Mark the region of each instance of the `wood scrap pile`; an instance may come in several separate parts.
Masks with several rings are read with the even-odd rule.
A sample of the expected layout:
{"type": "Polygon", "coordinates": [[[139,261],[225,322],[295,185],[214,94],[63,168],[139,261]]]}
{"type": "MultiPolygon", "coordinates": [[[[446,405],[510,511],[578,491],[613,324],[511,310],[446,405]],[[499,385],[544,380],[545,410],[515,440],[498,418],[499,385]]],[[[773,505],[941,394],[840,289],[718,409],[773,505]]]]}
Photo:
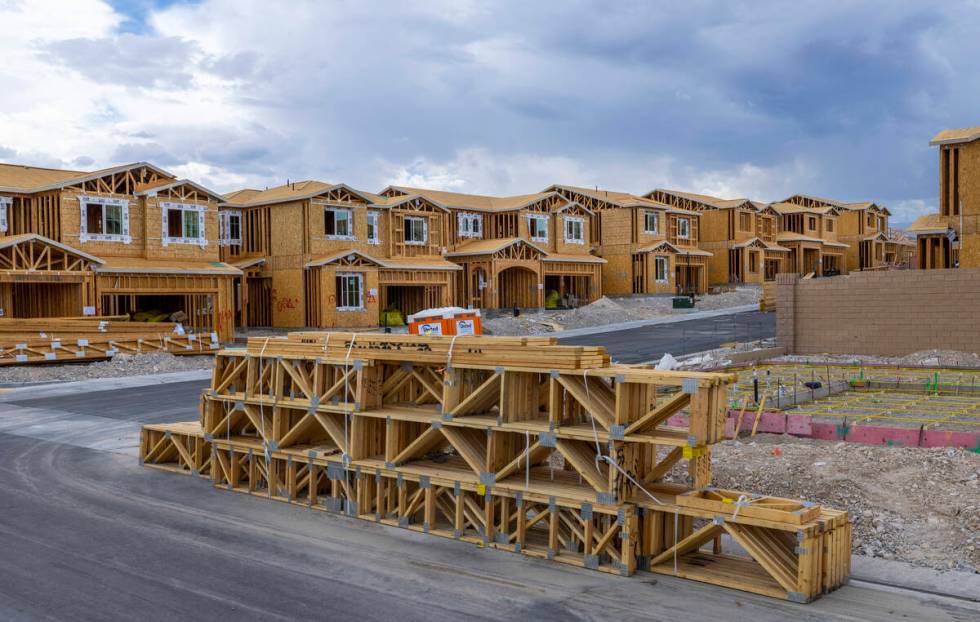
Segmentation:
{"type": "Polygon", "coordinates": [[[213,353],[221,348],[215,333],[194,334],[175,323],[127,321],[126,317],[105,317],[93,316],[77,318],[48,318],[26,319],[0,318],[0,366],[58,362],[104,360],[119,354],[138,354],[150,352],[169,352],[175,354],[197,354],[213,353]]]}
{"type": "Polygon", "coordinates": [[[711,488],[711,446],[724,438],[727,388],[737,379],[732,374],[670,371],[611,365],[604,348],[556,345],[552,338],[427,337],[348,333],[294,333],[284,338],[252,338],[245,348],[219,351],[211,385],[202,397],[200,421],[143,428],[140,456],[144,465],[208,476],[216,487],[280,500],[624,576],[641,570],[674,575],[805,603],[847,581],[850,555],[850,526],[845,513],[797,501],[711,488]]]}

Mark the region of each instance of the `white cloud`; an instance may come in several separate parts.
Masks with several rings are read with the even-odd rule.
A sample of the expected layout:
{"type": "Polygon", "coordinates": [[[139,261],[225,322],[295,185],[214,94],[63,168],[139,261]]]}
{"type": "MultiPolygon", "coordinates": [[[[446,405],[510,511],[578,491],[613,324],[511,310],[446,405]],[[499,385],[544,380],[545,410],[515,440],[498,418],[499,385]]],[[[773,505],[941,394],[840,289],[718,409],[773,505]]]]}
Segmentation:
{"type": "Polygon", "coordinates": [[[516,194],[539,191],[553,183],[585,186],[643,194],[656,188],[680,189],[730,198],[748,197],[763,200],[777,200],[789,196],[808,183],[809,168],[803,161],[792,161],[774,169],[743,163],[722,169],[704,170],[682,165],[667,156],[642,160],[628,159],[612,154],[595,154],[591,157],[577,158],[559,155],[525,153],[509,154],[492,152],[483,148],[468,148],[458,152],[450,159],[437,161],[421,157],[403,164],[381,160],[378,164],[380,178],[391,184],[485,194],[516,194]]]}
{"type": "Polygon", "coordinates": [[[925,143],[942,126],[976,125],[974,101],[980,88],[980,40],[972,36],[980,20],[974,7],[932,0],[906,5],[877,0],[861,4],[801,4],[789,12],[744,2],[602,4],[586,0],[546,2],[451,0],[402,4],[381,1],[269,3],[263,0],[209,0],[149,9],[141,32],[121,33],[127,17],[102,0],[0,0],[0,58],[2,159],[46,165],[93,168],[118,163],[117,158],[148,157],[219,190],[283,183],[285,179],[317,178],[374,190],[392,182],[486,193],[525,193],[557,182],[640,192],[660,186],[768,201],[796,193],[885,201],[897,215],[928,209],[935,190],[935,155],[925,143]]]}

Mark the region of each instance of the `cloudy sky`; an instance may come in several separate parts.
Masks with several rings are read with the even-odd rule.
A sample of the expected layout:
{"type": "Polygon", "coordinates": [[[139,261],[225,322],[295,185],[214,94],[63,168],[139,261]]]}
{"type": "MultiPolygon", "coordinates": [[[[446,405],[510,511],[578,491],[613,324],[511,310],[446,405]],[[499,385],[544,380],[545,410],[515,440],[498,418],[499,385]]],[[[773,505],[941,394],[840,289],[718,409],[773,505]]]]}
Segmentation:
{"type": "Polygon", "coordinates": [[[927,140],[941,128],[980,125],[980,1],[855,2],[531,1],[422,0],[410,3],[367,0],[280,1],[0,0],[0,85],[0,161],[84,169],[144,159],[221,191],[314,178],[376,191],[391,182],[489,194],[533,192],[557,182],[643,193],[657,186],[772,201],[799,192],[848,200],[870,199],[889,205],[899,223],[936,208],[937,157],[927,140]]]}

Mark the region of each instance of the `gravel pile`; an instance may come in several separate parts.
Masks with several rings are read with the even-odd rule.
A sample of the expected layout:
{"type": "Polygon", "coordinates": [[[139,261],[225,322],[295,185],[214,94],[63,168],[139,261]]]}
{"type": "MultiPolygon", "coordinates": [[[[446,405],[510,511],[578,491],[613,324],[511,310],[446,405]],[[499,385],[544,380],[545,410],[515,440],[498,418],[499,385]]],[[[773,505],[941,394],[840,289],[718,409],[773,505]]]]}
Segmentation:
{"type": "Polygon", "coordinates": [[[39,365],[16,367],[0,367],[0,384],[30,383],[60,381],[70,381],[99,378],[145,375],[161,373],[208,369],[213,368],[214,360],[211,355],[177,356],[167,353],[158,352],[142,354],[135,356],[119,354],[109,360],[86,363],[55,365],[39,365]]]}
{"type": "Polygon", "coordinates": [[[776,435],[760,435],[751,440],[727,441],[713,447],[714,486],[812,501],[848,511],[854,523],[853,552],[857,554],[907,562],[940,570],[961,570],[980,572],[980,454],[964,449],[940,448],[931,449],[867,446],[848,443],[819,441],[776,435]]]}
{"type": "Polygon", "coordinates": [[[758,303],[761,290],[757,287],[737,287],[734,291],[698,297],[694,310],[672,309],[672,296],[660,295],[639,295],[613,298],[603,297],[590,304],[575,309],[561,310],[538,310],[528,311],[516,318],[508,315],[483,318],[484,333],[499,335],[529,335],[551,333],[559,330],[582,328],[632,321],[646,320],[671,315],[688,314],[694,311],[713,310],[758,303]]]}

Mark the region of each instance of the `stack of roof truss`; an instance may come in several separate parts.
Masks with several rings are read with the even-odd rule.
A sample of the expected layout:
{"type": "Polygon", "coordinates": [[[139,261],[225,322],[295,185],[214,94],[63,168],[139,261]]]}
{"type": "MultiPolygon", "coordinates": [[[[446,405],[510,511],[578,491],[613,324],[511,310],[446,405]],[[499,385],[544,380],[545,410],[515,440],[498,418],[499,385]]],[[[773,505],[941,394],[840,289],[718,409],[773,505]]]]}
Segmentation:
{"type": "Polygon", "coordinates": [[[174,323],[137,322],[101,317],[78,318],[0,319],[0,366],[54,362],[88,361],[112,358],[116,354],[139,354],[151,352],[169,352],[175,354],[199,354],[216,352],[220,347],[216,332],[200,335],[185,331],[174,323]]]}
{"type": "Polygon", "coordinates": [[[556,345],[550,338],[427,337],[338,333],[294,333],[285,338],[252,338],[244,349],[219,351],[210,389],[203,395],[200,422],[145,426],[140,447],[143,464],[209,476],[217,487],[276,499],[617,574],[631,575],[639,568],[806,602],[846,580],[850,538],[847,514],[793,501],[711,489],[711,445],[724,439],[725,399],[732,374],[664,371],[610,364],[604,348],[556,345]],[[724,533],[743,555],[722,551],[724,533]]]}

